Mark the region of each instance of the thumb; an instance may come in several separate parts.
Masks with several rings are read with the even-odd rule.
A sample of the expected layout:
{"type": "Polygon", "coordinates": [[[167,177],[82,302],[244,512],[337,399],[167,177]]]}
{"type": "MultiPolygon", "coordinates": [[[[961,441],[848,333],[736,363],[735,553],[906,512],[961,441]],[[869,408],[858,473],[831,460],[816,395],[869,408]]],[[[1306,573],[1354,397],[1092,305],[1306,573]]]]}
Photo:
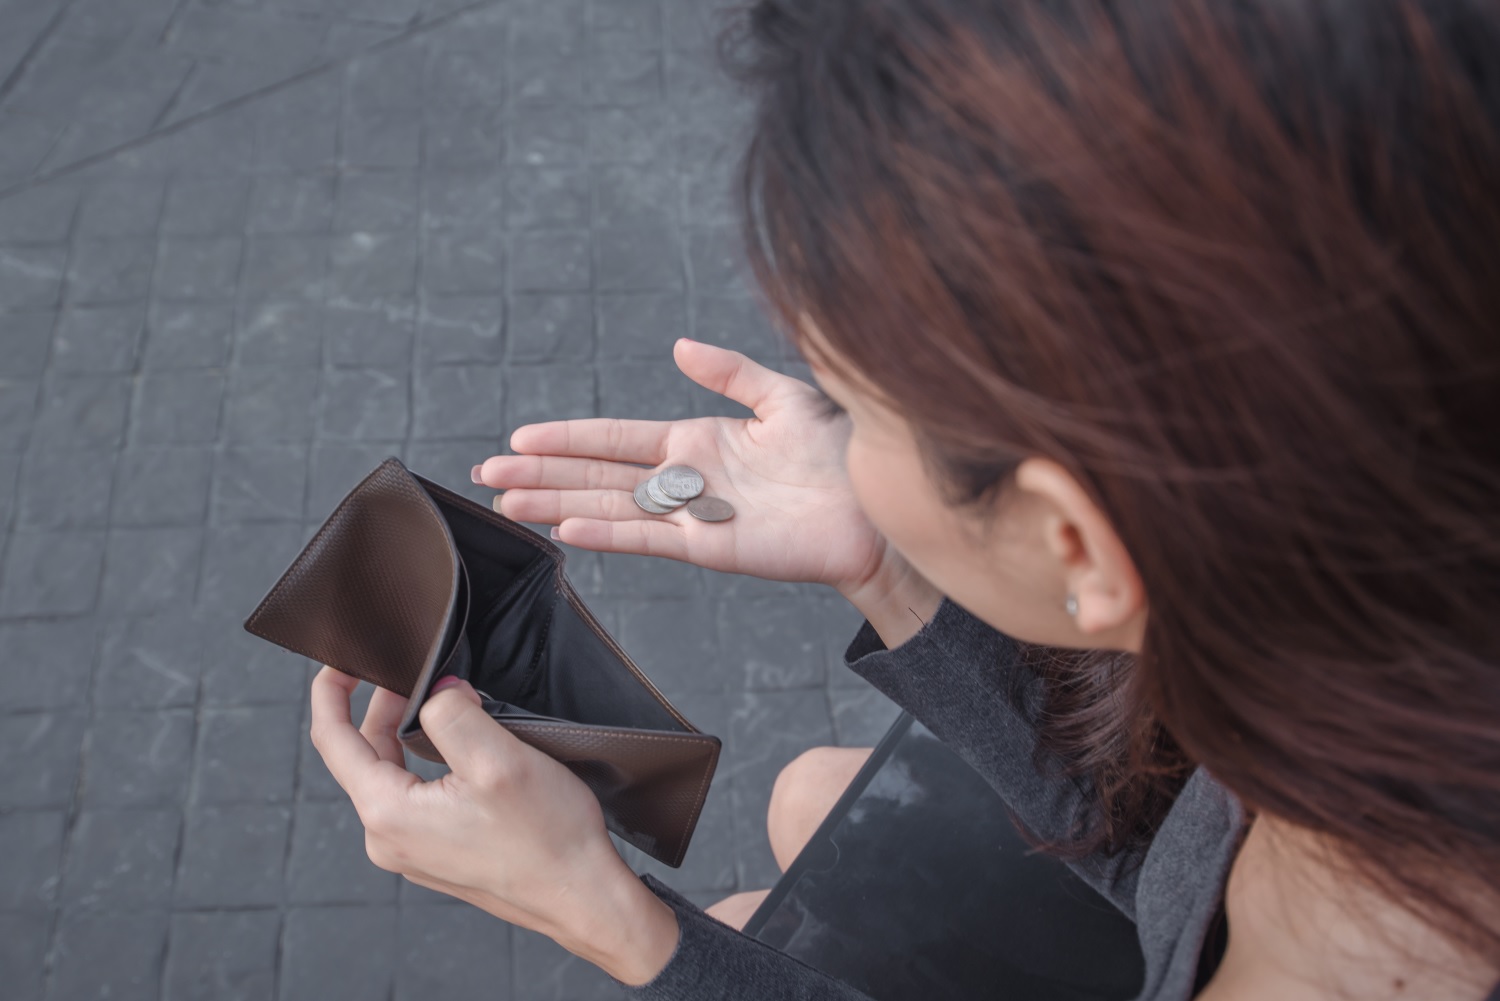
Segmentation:
{"type": "Polygon", "coordinates": [[[681,337],[674,346],[674,359],[682,372],[699,385],[756,411],[787,381],[795,381],[757,363],[741,353],[681,337]]]}
{"type": "Polygon", "coordinates": [[[450,677],[442,679],[419,711],[420,727],[452,771],[461,773],[467,770],[475,759],[496,755],[498,742],[509,736],[483,709],[479,695],[467,681],[450,677]]]}

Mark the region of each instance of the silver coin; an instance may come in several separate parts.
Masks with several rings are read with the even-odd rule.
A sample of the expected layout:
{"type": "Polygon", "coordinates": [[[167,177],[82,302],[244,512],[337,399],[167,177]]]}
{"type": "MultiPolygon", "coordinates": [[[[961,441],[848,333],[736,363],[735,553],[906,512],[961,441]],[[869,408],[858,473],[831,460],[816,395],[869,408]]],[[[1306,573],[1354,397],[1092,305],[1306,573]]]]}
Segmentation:
{"type": "Polygon", "coordinates": [[[673,498],[664,492],[657,477],[653,477],[646,482],[646,494],[655,504],[674,510],[684,505],[686,501],[673,498]]]}
{"type": "Polygon", "coordinates": [[[663,469],[656,477],[659,483],[661,492],[671,499],[683,501],[688,501],[702,494],[705,488],[705,481],[700,473],[690,467],[678,465],[663,469]]]}
{"type": "Polygon", "coordinates": [[[669,514],[674,508],[667,507],[656,504],[649,496],[646,491],[647,483],[643,482],[634,489],[633,494],[635,502],[640,508],[648,513],[659,515],[669,514]]]}
{"type": "Polygon", "coordinates": [[[693,517],[706,522],[719,522],[726,521],[733,517],[735,513],[731,504],[720,498],[708,496],[700,496],[687,503],[687,510],[693,517]]]}

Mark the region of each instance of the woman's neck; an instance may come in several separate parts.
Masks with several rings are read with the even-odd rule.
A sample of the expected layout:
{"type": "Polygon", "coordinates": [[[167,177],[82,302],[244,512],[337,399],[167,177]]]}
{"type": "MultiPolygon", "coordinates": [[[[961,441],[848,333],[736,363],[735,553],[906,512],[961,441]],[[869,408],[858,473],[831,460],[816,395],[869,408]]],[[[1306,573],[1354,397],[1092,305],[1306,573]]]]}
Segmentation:
{"type": "Polygon", "coordinates": [[[1498,972],[1458,949],[1429,923],[1368,886],[1341,873],[1331,851],[1316,835],[1261,815],[1252,824],[1231,871],[1225,902],[1230,938],[1226,954],[1210,985],[1199,996],[1202,1001],[1244,1001],[1274,998],[1283,1001],[1483,1001],[1493,987],[1498,972]]]}

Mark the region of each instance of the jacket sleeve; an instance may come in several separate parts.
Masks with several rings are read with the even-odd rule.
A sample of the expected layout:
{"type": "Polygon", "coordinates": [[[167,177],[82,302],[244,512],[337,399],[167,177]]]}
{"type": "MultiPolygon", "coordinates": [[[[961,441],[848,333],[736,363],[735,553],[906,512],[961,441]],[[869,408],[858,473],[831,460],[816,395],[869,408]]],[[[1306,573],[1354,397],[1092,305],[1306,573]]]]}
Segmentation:
{"type": "MultiPolygon", "coordinates": [[[[1077,831],[1091,802],[1087,784],[1063,774],[1059,764],[1039,751],[1037,721],[1042,705],[1041,681],[1023,664],[1020,645],[945,598],[931,620],[912,638],[894,650],[887,650],[874,629],[866,622],[845,652],[846,664],[922,723],[991,785],[1025,828],[1043,840],[1066,843],[1077,831]]],[[[1132,920],[1142,852],[1090,857],[1070,863],[1075,872],[1132,920]]]]}
{"type": "Polygon", "coordinates": [[[626,989],[627,996],[642,1001],[703,1001],[708,998],[729,1001],[871,1001],[869,996],[717,921],[648,874],[642,881],[676,912],[681,932],[677,947],[667,965],[649,984],[626,989]]]}

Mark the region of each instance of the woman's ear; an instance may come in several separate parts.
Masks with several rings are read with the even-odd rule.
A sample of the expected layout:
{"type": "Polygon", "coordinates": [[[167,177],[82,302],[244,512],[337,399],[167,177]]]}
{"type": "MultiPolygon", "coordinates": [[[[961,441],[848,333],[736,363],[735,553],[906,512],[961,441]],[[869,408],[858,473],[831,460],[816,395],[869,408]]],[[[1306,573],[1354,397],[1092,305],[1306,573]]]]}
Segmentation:
{"type": "Polygon", "coordinates": [[[1015,478],[1016,486],[1042,507],[1042,541],[1067,591],[1058,601],[1067,604],[1078,632],[1121,649],[1139,649],[1143,636],[1147,609],[1143,584],[1132,560],[1110,521],[1074,477],[1059,464],[1046,458],[1029,458],[1018,467],[1015,478]]]}

